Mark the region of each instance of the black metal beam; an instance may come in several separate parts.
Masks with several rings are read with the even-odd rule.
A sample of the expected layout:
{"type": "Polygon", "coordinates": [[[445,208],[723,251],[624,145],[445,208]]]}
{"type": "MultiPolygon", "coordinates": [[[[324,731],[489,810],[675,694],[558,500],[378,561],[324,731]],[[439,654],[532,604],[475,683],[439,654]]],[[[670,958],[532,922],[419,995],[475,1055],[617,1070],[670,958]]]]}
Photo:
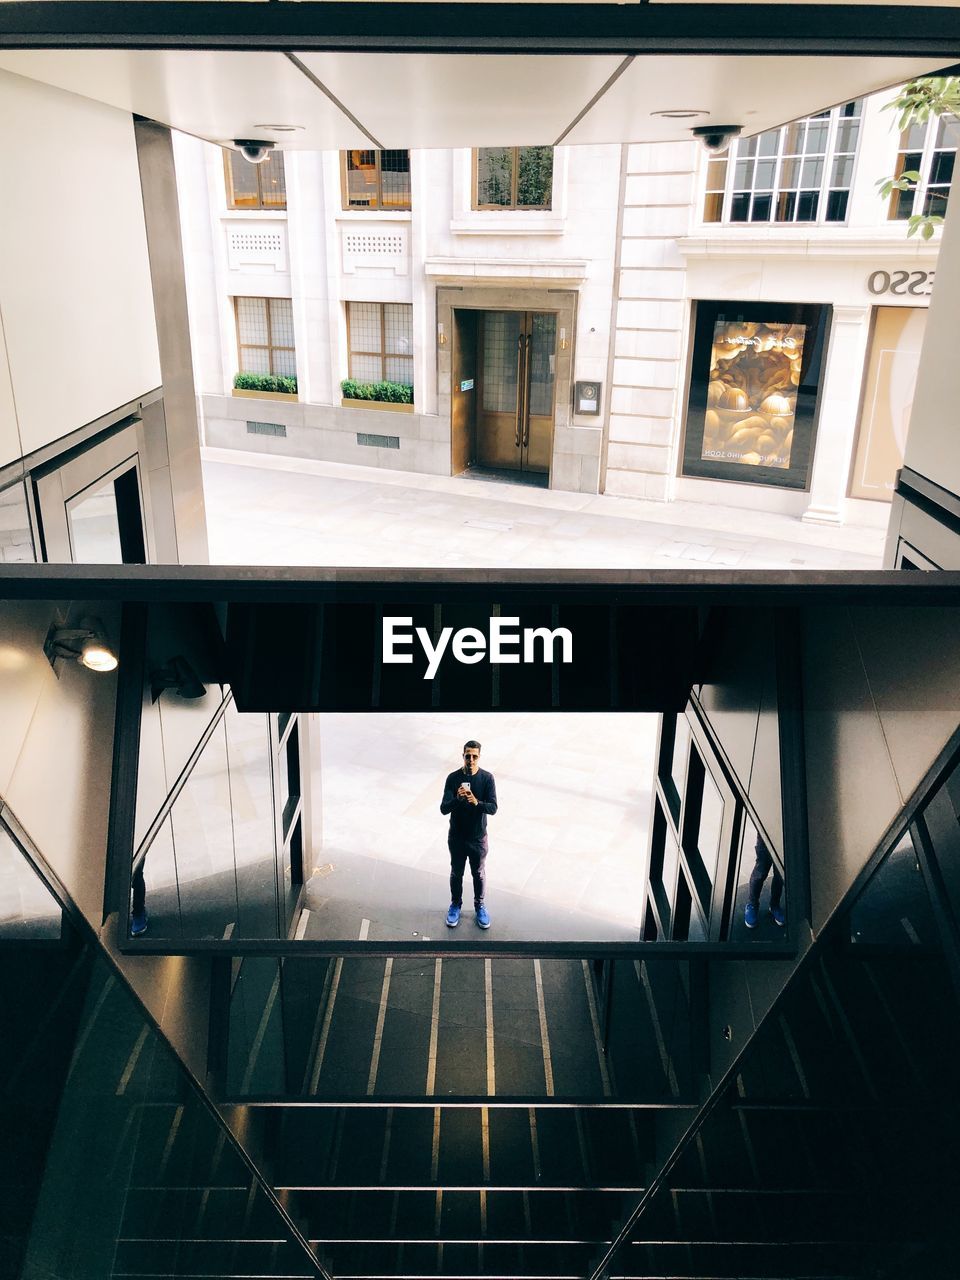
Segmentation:
{"type": "Polygon", "coordinates": [[[9,1],[0,6],[0,47],[189,49],[539,54],[628,54],[921,57],[953,62],[960,56],[960,11],[951,7],[819,4],[792,5],[786,23],[782,4],[756,4],[354,3],[252,3],[233,0],[114,0],[104,3],[83,3],[76,0],[9,1]]]}

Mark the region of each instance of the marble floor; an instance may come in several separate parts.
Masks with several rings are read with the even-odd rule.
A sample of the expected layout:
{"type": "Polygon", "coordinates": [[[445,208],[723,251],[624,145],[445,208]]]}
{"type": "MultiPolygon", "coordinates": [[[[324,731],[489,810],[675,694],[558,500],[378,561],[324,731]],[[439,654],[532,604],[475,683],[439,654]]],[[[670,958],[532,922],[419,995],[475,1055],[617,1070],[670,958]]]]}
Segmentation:
{"type": "Polygon", "coordinates": [[[203,466],[211,564],[322,566],[598,568],[707,569],[868,569],[881,567],[884,533],[879,529],[809,525],[794,517],[688,502],[660,503],[601,495],[586,495],[504,484],[472,477],[439,477],[206,448],[203,466]]]}
{"type": "Polygon", "coordinates": [[[494,773],[500,810],[488,820],[487,903],[495,923],[488,940],[631,940],[639,933],[658,721],[657,715],[513,713],[386,713],[374,715],[325,714],[319,721],[322,829],[315,831],[315,864],[308,882],[309,936],[387,940],[425,936],[477,945],[469,870],[464,879],[465,928],[449,932],[442,923],[448,900],[447,820],[438,810],[446,776],[460,766],[462,742],[473,736],[483,744],[480,764],[494,773]]]}

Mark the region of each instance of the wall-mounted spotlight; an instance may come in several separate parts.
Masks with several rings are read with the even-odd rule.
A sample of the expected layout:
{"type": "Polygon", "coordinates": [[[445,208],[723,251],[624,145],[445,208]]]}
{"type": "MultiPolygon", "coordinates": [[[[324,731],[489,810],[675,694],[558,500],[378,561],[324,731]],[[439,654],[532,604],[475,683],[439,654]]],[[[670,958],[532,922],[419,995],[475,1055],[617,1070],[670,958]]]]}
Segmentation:
{"type": "Polygon", "coordinates": [[[438,345],[442,346],[446,344],[446,339],[444,331],[444,326],[442,322],[438,322],[437,327],[437,337],[438,345]]]}
{"type": "Polygon", "coordinates": [[[200,680],[195,670],[185,657],[178,655],[162,666],[152,669],[150,673],[152,702],[156,702],[162,692],[173,689],[180,697],[187,699],[198,699],[204,697],[207,691],[205,686],[200,680]]]}
{"type": "Polygon", "coordinates": [[[118,667],[118,657],[107,641],[102,623],[95,619],[83,619],[76,628],[51,626],[44,644],[44,653],[57,675],[56,660],[76,660],[89,669],[98,672],[110,672],[118,667]]]}

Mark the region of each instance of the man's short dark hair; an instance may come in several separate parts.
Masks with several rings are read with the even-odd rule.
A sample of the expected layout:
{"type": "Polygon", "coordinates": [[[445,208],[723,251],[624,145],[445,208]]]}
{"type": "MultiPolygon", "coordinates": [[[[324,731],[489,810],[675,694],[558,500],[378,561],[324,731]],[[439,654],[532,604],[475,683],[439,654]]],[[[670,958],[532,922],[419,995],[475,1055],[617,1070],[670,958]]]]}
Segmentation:
{"type": "Polygon", "coordinates": [[[474,748],[479,752],[481,749],[481,744],[475,740],[470,740],[464,743],[463,749],[464,753],[468,748],[474,748]]]}

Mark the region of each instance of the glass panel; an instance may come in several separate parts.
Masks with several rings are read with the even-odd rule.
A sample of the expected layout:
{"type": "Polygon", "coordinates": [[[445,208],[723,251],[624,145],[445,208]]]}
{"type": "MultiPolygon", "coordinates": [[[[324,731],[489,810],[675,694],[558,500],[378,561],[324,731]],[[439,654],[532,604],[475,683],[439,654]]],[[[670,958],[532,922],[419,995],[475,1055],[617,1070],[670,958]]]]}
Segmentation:
{"type": "Polygon", "coordinates": [[[761,134],[758,140],[758,154],[762,157],[771,157],[776,156],[780,134],[780,130],[772,130],[761,134]]]}
{"type": "Polygon", "coordinates": [[[802,154],[804,149],[804,142],[806,127],[805,122],[798,121],[786,126],[784,139],[783,154],[793,156],[802,154]]]}
{"type": "Polygon", "coordinates": [[[821,154],[825,152],[828,134],[828,123],[825,119],[814,122],[812,120],[808,126],[805,145],[805,151],[806,155],[815,154],[821,154]]]}
{"type": "Polygon", "coordinates": [[[955,152],[939,152],[934,155],[931,166],[929,180],[930,184],[949,184],[952,180],[956,156],[955,152]]]}
{"type": "Polygon", "coordinates": [[[841,156],[834,160],[831,185],[835,187],[849,187],[852,181],[853,171],[853,156],[841,156]]]}
{"type": "Polygon", "coordinates": [[[24,483],[17,482],[0,491],[0,563],[34,562],[36,558],[34,550],[24,483]]]}
{"type": "Polygon", "coordinates": [[[256,208],[259,202],[259,195],[256,166],[246,161],[238,151],[227,149],[225,153],[229,170],[228,191],[228,202],[232,208],[256,208]]]}
{"type": "Polygon", "coordinates": [[[923,209],[924,215],[945,217],[949,194],[949,188],[929,189],[924,200],[923,209]]]}
{"type": "Polygon", "coordinates": [[[292,300],[288,298],[270,299],[270,315],[272,344],[274,348],[295,348],[292,306],[292,300]]]}
{"type": "Polygon", "coordinates": [[[782,162],[781,171],[781,179],[780,184],[781,188],[794,188],[798,185],[799,175],[799,161],[796,157],[786,159],[782,162]]]}
{"type": "Polygon", "coordinates": [[[512,177],[514,149],[509,147],[481,148],[477,150],[477,205],[481,207],[491,205],[509,207],[512,202],[512,177]]]}
{"type": "Polygon", "coordinates": [[[670,773],[678,798],[682,798],[684,793],[690,736],[690,727],[684,715],[678,715],[676,719],[676,727],[670,773]]]}
{"type": "Polygon", "coordinates": [[[926,308],[880,307],[875,312],[850,490],[851,497],[889,502],[892,498],[897,470],[902,466],[926,321],[926,308]]]}
{"type": "Polygon", "coordinates": [[[742,193],[733,195],[731,204],[730,220],[734,222],[742,222],[747,221],[750,207],[750,197],[749,193],[742,193]]]}
{"type": "Polygon", "coordinates": [[[487,312],[483,313],[482,325],[483,345],[483,412],[517,413],[517,353],[523,313],[515,312],[487,312]]]}
{"type": "Polygon", "coordinates": [[[533,415],[552,416],[553,399],[557,318],[555,314],[537,313],[532,316],[532,333],[530,359],[529,413],[533,415]]]}
{"type": "Polygon", "coordinates": [[[234,860],[238,906],[238,921],[234,936],[261,938],[276,936],[277,918],[274,803],[271,775],[271,750],[268,718],[260,714],[241,714],[231,702],[225,716],[229,778],[230,822],[233,830],[234,860]]]}
{"type": "Polygon", "coordinates": [[[257,166],[248,166],[257,170],[260,184],[262,207],[266,209],[286,209],[286,199],[284,159],[282,151],[275,149],[269,153],[266,159],[257,166]]]}
{"type": "Polygon", "coordinates": [[[960,768],[957,768],[936,794],[924,813],[924,818],[933,848],[934,857],[956,920],[960,923],[960,768]]]}
{"type": "Polygon", "coordinates": [[[783,878],[748,814],[744,812],[736,890],[728,932],[729,939],[740,942],[752,938],[775,942],[782,937],[782,930],[770,913],[773,908],[786,909],[783,878]],[[751,903],[756,910],[755,922],[751,927],[747,923],[747,908],[751,903]]]}
{"type": "Polygon", "coordinates": [[[355,380],[363,382],[377,382],[383,379],[383,366],[381,358],[377,356],[358,355],[353,352],[350,359],[350,376],[355,380]]]}
{"type": "Polygon", "coordinates": [[[756,167],[755,184],[756,188],[762,190],[771,189],[773,185],[776,165],[774,160],[768,159],[758,161],[756,167]]]}
{"type": "Polygon", "coordinates": [[[846,936],[852,944],[873,945],[881,944],[898,949],[937,945],[937,929],[910,833],[905,832],[847,914],[846,936]]]}
{"type": "Polygon", "coordinates": [[[378,198],[376,152],[372,150],[347,150],[345,154],[347,189],[347,206],[353,208],[378,208],[378,198]]]}
{"type": "Polygon", "coordinates": [[[89,564],[119,564],[123,562],[117,506],[113,480],[111,479],[97,488],[74,500],[67,507],[71,543],[74,562],[89,564]]]}
{"type": "Polygon", "coordinates": [[[859,120],[844,120],[838,125],[835,149],[837,153],[852,153],[856,151],[859,132],[859,120]]]}
{"type": "Polygon", "coordinates": [[[952,116],[942,116],[938,125],[935,146],[936,150],[945,149],[960,149],[960,120],[952,116]]]}
{"type": "Polygon", "coordinates": [[[382,208],[387,209],[409,209],[411,205],[410,158],[408,150],[385,150],[380,152],[382,208]]]}
{"type": "Polygon", "coordinates": [[[754,195],[753,204],[751,210],[751,221],[768,221],[770,217],[772,201],[772,196],[768,193],[754,195]]]}
{"type": "Polygon", "coordinates": [[[348,306],[348,318],[351,352],[380,353],[382,349],[381,320],[381,304],[350,302],[348,306]]]}
{"type": "Polygon", "coordinates": [[[59,939],[61,932],[61,911],[59,905],[6,829],[0,825],[0,939],[59,939]]]}
{"type": "Polygon", "coordinates": [[[777,208],[777,220],[781,222],[788,222],[793,220],[796,206],[796,191],[788,191],[783,193],[778,197],[777,208]]]}
{"type": "Polygon", "coordinates": [[[802,186],[808,188],[819,188],[823,178],[823,161],[819,159],[807,159],[803,161],[801,181],[802,186]]]}
{"type": "Polygon", "coordinates": [[[819,204],[819,191],[806,191],[799,193],[798,198],[796,220],[800,222],[815,221],[819,204]]]}
{"type": "Polygon", "coordinates": [[[387,381],[413,387],[413,357],[387,357],[384,361],[385,377],[387,381]]]}
{"type": "MultiPolygon", "coordinates": [[[[43,987],[32,964],[27,972],[36,995],[34,1018],[25,1007],[18,1030],[18,1109],[29,1124],[5,1130],[5,1185],[27,1184],[26,1195],[5,1197],[5,1236],[15,1238],[14,1264],[8,1274],[74,1280],[115,1276],[203,1276],[210,1280],[232,1280],[236,1277],[315,1277],[316,1271],[227,1132],[127,989],[105,960],[82,950],[71,973],[51,975],[43,987]]],[[[185,999],[174,983],[172,1001],[185,999]]]]}
{"type": "Polygon", "coordinates": [[[705,197],[703,221],[707,223],[717,223],[722,220],[723,198],[723,192],[716,193],[707,193],[705,197]]]}
{"type": "Polygon", "coordinates": [[[849,196],[849,191],[831,191],[828,197],[826,216],[826,221],[841,222],[846,219],[849,196]]]}
{"type": "Polygon", "coordinates": [[[255,345],[264,347],[268,345],[267,300],[263,298],[247,297],[237,297],[236,302],[239,342],[243,345],[255,345]]]}
{"type": "Polygon", "coordinates": [[[518,169],[517,202],[518,207],[551,208],[552,196],[553,147],[519,147],[518,152],[518,169]]]}
{"type": "Polygon", "coordinates": [[[715,880],[724,810],[724,801],[708,769],[704,771],[703,790],[697,847],[705,870],[711,882],[715,880]]]}

